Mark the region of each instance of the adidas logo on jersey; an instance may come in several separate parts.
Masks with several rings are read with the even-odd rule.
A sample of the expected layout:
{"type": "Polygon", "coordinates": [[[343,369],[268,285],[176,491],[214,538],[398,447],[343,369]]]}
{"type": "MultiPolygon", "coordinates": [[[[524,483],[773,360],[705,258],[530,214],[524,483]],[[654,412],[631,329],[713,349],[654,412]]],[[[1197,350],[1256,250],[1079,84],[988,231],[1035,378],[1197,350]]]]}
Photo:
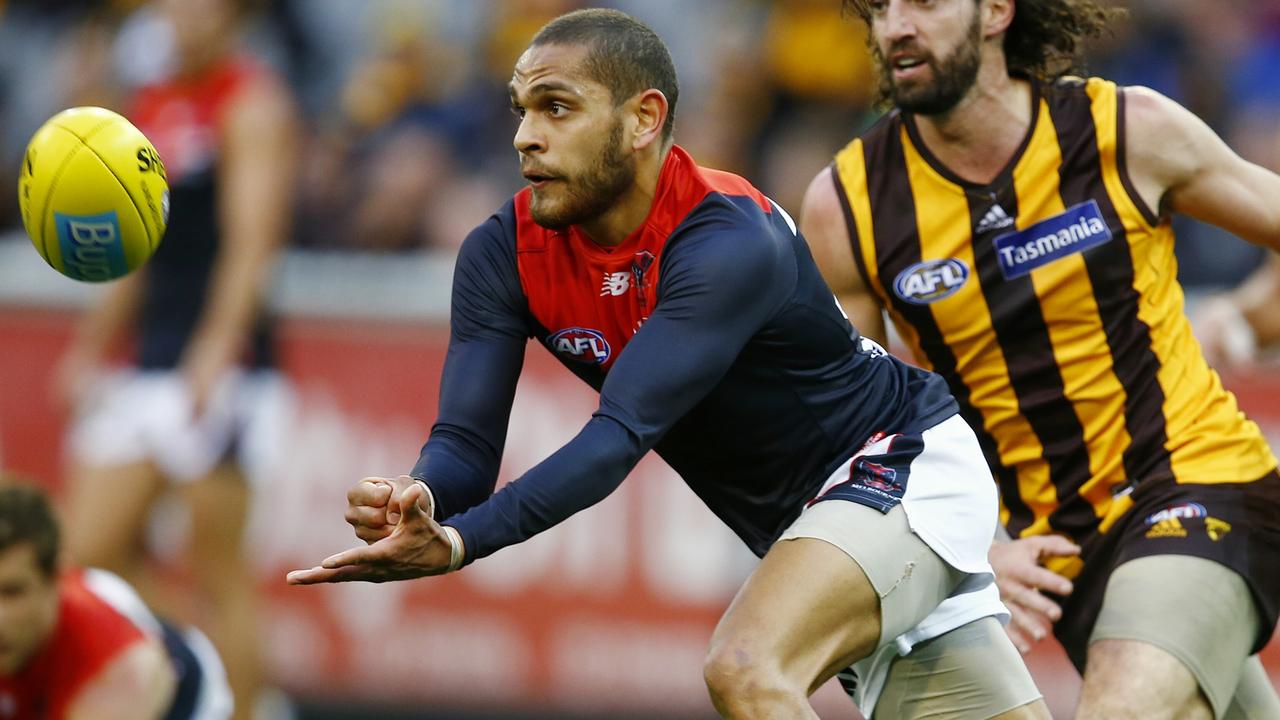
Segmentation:
{"type": "Polygon", "coordinates": [[[979,222],[975,229],[978,234],[993,230],[1002,229],[1014,224],[1014,221],[1006,212],[1001,205],[997,204],[991,207],[979,222]]]}
{"type": "Polygon", "coordinates": [[[1152,526],[1145,536],[1147,539],[1162,538],[1181,538],[1187,536],[1187,531],[1178,518],[1174,517],[1159,521],[1152,526]]]}

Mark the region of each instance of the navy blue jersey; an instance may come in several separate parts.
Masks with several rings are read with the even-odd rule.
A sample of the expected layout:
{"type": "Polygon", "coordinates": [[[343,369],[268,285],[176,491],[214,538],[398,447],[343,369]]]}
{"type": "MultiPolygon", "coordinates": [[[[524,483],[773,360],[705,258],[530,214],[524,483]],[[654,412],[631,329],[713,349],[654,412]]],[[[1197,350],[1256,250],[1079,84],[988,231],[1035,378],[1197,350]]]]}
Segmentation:
{"type": "Polygon", "coordinates": [[[654,449],[755,553],[762,555],[816,493],[829,474],[876,433],[918,433],[957,412],[957,406],[940,377],[902,363],[862,339],[841,312],[789,216],[740,177],[698,167],[680,147],[674,147],[665,161],[650,215],[639,229],[616,248],[600,248],[576,228],[552,232],[532,222],[527,188],[469,235],[460,252],[454,280],[450,344],[443,375],[438,419],[411,475],[426,480],[437,500],[436,515],[462,534],[468,562],[526,539],[608,496],[649,449],[654,449]],[[514,392],[528,338],[534,338],[601,394],[600,406],[573,440],[499,492],[493,493],[514,392]]]}

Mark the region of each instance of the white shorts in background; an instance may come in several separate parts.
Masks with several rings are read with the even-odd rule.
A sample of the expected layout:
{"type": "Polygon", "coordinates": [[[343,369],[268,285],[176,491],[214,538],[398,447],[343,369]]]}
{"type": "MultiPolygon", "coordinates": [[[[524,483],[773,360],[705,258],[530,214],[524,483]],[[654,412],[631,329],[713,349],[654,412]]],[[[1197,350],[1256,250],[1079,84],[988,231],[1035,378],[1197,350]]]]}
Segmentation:
{"type": "Polygon", "coordinates": [[[234,370],[225,374],[212,393],[201,416],[195,417],[187,384],[178,371],[149,371],[130,369],[108,375],[76,417],[70,432],[69,450],[77,463],[95,466],[111,466],[153,461],[164,475],[174,482],[190,482],[206,475],[224,460],[234,460],[250,479],[262,476],[260,469],[271,435],[280,430],[289,396],[287,383],[277,370],[234,370]]]}
{"type": "Polygon", "coordinates": [[[800,517],[780,536],[779,541],[803,537],[822,539],[847,552],[862,568],[883,600],[894,605],[882,608],[881,647],[854,666],[858,679],[855,699],[864,714],[870,717],[895,658],[908,655],[916,645],[990,615],[1005,624],[1010,616],[1000,598],[987,557],[998,520],[997,489],[973,432],[959,416],[953,416],[918,435],[893,435],[874,438],[861,450],[835,470],[800,517]],[[922,553],[936,556],[931,567],[922,553]]]}

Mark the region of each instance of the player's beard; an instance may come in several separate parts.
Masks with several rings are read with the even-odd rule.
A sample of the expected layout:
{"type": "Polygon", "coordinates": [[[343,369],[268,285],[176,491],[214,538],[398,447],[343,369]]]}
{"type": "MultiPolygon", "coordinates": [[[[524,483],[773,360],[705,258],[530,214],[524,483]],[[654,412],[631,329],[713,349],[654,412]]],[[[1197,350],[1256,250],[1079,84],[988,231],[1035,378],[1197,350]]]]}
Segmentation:
{"type": "Polygon", "coordinates": [[[623,151],[623,125],[620,117],[616,119],[603,147],[584,171],[560,179],[541,189],[533,188],[530,206],[531,213],[537,225],[554,230],[559,230],[588,221],[601,215],[612,207],[635,182],[636,174],[635,158],[623,151]]]}
{"type": "MultiPolygon", "coordinates": [[[[925,115],[936,115],[945,113],[953,109],[975,84],[981,63],[981,32],[978,15],[976,12],[965,39],[947,58],[941,60],[929,53],[925,61],[931,70],[932,80],[924,83],[899,85],[895,81],[891,64],[887,62],[877,47],[876,54],[881,73],[882,88],[895,107],[907,112],[925,115]]],[[[900,49],[891,47],[891,53],[900,49]]]]}

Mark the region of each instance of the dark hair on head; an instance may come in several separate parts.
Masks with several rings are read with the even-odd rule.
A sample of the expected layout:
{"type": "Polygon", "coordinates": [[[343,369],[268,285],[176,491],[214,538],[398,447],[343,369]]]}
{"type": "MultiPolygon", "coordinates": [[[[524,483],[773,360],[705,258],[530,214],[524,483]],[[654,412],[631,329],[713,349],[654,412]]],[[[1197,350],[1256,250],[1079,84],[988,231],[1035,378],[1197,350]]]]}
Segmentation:
{"type": "Polygon", "coordinates": [[[544,45],[580,45],[589,48],[583,64],[589,76],[609,89],[616,107],[636,94],[651,88],[660,90],[668,101],[668,112],[662,131],[663,142],[671,139],[679,91],[674,63],[665,44],[651,28],[618,10],[594,8],[570,12],[551,21],[537,32],[529,47],[544,45]]]}
{"type": "Polygon", "coordinates": [[[60,548],[60,531],[51,506],[45,494],[34,486],[7,483],[7,478],[0,476],[0,550],[5,550],[29,542],[34,548],[39,569],[48,577],[52,577],[56,570],[60,548]]]}
{"type": "MultiPolygon", "coordinates": [[[[1108,23],[1127,14],[1124,8],[1111,7],[1098,0],[1014,0],[1014,18],[1005,33],[1003,44],[1009,72],[1050,82],[1077,69],[1084,40],[1100,37],[1108,31],[1108,23]]],[[[873,0],[842,0],[844,9],[871,25],[873,0]]]]}

